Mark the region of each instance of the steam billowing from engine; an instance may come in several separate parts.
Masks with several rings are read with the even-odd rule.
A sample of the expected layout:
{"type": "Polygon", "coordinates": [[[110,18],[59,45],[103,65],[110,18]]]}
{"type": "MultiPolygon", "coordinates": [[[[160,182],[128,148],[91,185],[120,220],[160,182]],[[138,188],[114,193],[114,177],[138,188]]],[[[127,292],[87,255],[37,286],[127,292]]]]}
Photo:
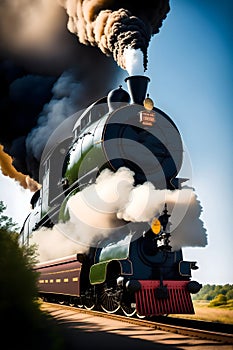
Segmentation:
{"type": "MultiPolygon", "coordinates": [[[[132,223],[146,223],[151,221],[154,216],[159,216],[163,209],[165,201],[171,214],[170,220],[171,244],[174,250],[184,247],[204,247],[207,243],[207,239],[206,230],[200,217],[202,210],[200,203],[193,189],[188,187],[178,190],[158,190],[149,182],[135,186],[134,181],[133,174],[128,168],[120,168],[115,174],[107,169],[103,170],[94,183],[90,185],[70,198],[67,203],[67,208],[71,219],[65,223],[60,222],[51,229],[43,227],[33,233],[30,239],[30,244],[37,244],[39,261],[44,261],[61,257],[67,255],[75,254],[78,251],[84,253],[88,252],[90,246],[96,246],[100,240],[110,236],[121,226],[128,225],[128,233],[132,223]]],[[[144,229],[149,226],[142,226],[144,229]]]]}
{"type": "Polygon", "coordinates": [[[130,1],[96,0],[60,0],[61,5],[65,8],[69,17],[68,24],[68,28],[72,33],[76,34],[80,42],[86,45],[98,46],[104,54],[108,56],[112,55],[114,59],[121,68],[127,69],[126,65],[128,49],[140,49],[143,54],[143,60],[144,70],[147,70],[147,49],[152,35],[158,33],[163,21],[166,17],[170,9],[168,0],[160,0],[137,2],[130,1]]]}

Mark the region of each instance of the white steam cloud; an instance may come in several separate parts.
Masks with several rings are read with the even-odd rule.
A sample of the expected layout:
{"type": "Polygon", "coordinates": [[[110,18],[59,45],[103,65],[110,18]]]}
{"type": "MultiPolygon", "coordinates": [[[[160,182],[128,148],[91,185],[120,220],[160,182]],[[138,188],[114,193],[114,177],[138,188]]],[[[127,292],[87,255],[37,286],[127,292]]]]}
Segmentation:
{"type": "Polygon", "coordinates": [[[136,50],[132,48],[126,48],[124,51],[125,64],[126,68],[127,71],[129,75],[144,75],[143,59],[143,55],[142,51],[138,49],[136,50]]]}
{"type": "Polygon", "coordinates": [[[70,218],[68,222],[55,225],[52,229],[42,229],[34,233],[30,242],[38,245],[39,260],[43,261],[60,257],[78,252],[87,252],[90,246],[95,246],[101,238],[108,237],[116,232],[119,227],[125,229],[125,235],[129,235],[129,229],[127,226],[129,222],[140,223],[144,222],[149,223],[156,216],[158,217],[162,212],[166,202],[170,216],[171,231],[171,244],[174,251],[182,247],[203,246],[207,245],[207,240],[206,231],[200,218],[202,209],[192,188],[183,188],[180,190],[158,190],[151,183],[147,182],[141,185],[134,186],[133,172],[126,168],[120,168],[116,173],[112,173],[110,170],[106,169],[100,174],[95,183],[90,185],[80,192],[76,193],[67,201],[66,210],[69,214],[70,218]]]}

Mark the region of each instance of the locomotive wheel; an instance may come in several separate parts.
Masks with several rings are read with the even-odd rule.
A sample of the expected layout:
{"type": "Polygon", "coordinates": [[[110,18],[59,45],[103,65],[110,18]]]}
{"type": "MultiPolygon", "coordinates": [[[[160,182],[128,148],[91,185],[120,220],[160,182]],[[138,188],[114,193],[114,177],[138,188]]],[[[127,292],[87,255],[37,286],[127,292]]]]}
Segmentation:
{"type": "Polygon", "coordinates": [[[84,308],[88,310],[91,310],[95,308],[95,303],[89,300],[90,301],[85,300],[84,308]]]}
{"type": "Polygon", "coordinates": [[[121,304],[121,308],[124,314],[129,317],[133,316],[136,312],[136,308],[134,307],[132,307],[127,303],[122,302],[121,304]]]}
{"type": "Polygon", "coordinates": [[[84,306],[82,302],[82,300],[79,300],[76,305],[77,305],[78,308],[83,308],[84,306]]]}
{"type": "Polygon", "coordinates": [[[95,300],[93,296],[92,290],[91,288],[86,291],[83,304],[84,304],[84,308],[88,310],[90,310],[94,309],[96,305],[95,300]]]}
{"type": "Polygon", "coordinates": [[[83,308],[84,305],[83,304],[81,297],[75,297],[70,299],[70,304],[68,305],[72,306],[75,306],[79,308],[83,308]]]}
{"type": "Polygon", "coordinates": [[[116,288],[118,287],[108,287],[105,283],[99,291],[100,305],[103,311],[104,311],[107,313],[116,313],[120,308],[120,291],[116,288]]]}
{"type": "Polygon", "coordinates": [[[75,298],[71,297],[69,299],[68,305],[72,307],[76,306],[75,305],[75,298]]]}

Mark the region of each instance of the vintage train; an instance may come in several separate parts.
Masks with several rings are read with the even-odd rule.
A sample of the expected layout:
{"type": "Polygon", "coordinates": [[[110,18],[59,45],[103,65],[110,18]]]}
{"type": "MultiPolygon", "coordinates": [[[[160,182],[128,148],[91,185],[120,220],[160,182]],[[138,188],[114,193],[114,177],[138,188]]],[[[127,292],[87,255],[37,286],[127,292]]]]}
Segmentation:
{"type": "MultiPolygon", "coordinates": [[[[135,185],[150,182],[158,189],[180,190],[183,179],[177,177],[183,162],[183,148],[181,136],[175,124],[167,114],[155,107],[152,100],[147,93],[149,78],[145,76],[130,76],[125,79],[129,93],[121,87],[109,92],[107,96],[96,101],[80,114],[74,124],[72,139],[68,139],[51,149],[42,160],[42,188],[33,195],[31,202],[33,209],[26,219],[20,234],[21,244],[27,244],[34,231],[43,226],[51,227],[59,222],[68,222],[70,218],[67,204],[70,198],[94,182],[103,169],[109,168],[114,172],[123,167],[133,171],[135,185]]],[[[197,269],[196,262],[183,260],[182,249],[173,250],[170,244],[169,215],[166,203],[164,203],[162,213],[148,222],[132,222],[122,219],[107,237],[101,239],[84,253],[78,251],[73,255],[38,263],[34,268],[39,272],[38,285],[40,294],[44,299],[75,304],[89,309],[100,308],[109,313],[122,312],[129,316],[136,315],[146,317],[158,315],[194,313],[191,294],[199,291],[202,285],[191,279],[191,269],[197,269]]]]}

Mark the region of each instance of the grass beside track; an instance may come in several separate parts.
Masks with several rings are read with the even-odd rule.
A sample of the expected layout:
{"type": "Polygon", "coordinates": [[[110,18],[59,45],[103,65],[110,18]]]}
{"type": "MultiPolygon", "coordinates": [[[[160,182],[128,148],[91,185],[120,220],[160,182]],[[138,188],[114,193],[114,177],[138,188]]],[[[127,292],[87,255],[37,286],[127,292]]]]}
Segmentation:
{"type": "Polygon", "coordinates": [[[233,324],[233,310],[226,309],[221,307],[208,307],[209,302],[195,301],[194,302],[195,315],[170,315],[176,317],[194,319],[207,321],[224,323],[229,324],[233,324]]]}

